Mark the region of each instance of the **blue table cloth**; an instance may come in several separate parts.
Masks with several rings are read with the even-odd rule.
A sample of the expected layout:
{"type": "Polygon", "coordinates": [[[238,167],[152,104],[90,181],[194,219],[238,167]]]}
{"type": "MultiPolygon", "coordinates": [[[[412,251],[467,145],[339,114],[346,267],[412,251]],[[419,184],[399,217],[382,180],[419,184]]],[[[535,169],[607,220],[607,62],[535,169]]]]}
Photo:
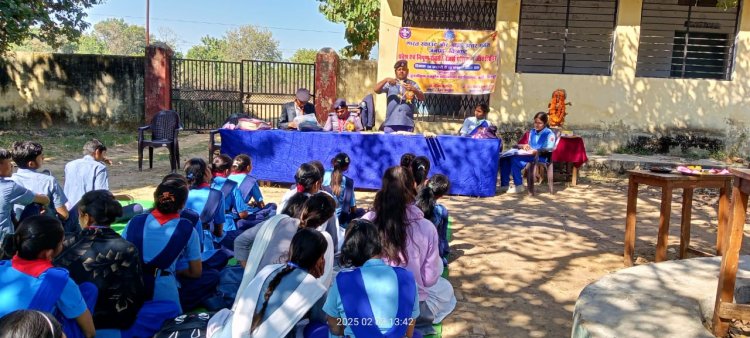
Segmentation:
{"type": "Polygon", "coordinates": [[[434,138],[427,138],[421,135],[404,135],[360,133],[309,132],[275,130],[253,131],[228,130],[220,130],[221,140],[221,152],[233,157],[242,153],[250,155],[253,160],[253,170],[252,175],[259,179],[277,182],[293,183],[296,170],[300,164],[314,160],[320,160],[327,168],[331,168],[331,159],[339,152],[346,152],[351,158],[350,168],[345,174],[354,180],[355,188],[380,189],[382,175],[386,169],[399,164],[401,155],[408,152],[429,157],[431,164],[430,175],[441,173],[450,178],[452,186],[449,194],[486,197],[495,195],[501,142],[497,139],[476,139],[454,136],[438,136],[434,138]]]}

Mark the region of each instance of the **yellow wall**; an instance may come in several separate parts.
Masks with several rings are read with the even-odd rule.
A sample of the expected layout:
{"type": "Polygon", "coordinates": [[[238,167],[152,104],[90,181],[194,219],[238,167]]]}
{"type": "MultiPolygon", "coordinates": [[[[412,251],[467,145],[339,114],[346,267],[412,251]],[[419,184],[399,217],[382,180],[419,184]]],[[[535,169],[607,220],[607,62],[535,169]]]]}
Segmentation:
{"type": "MultiPolygon", "coordinates": [[[[498,0],[497,24],[500,40],[500,75],[490,103],[493,112],[489,117],[497,124],[528,124],[531,117],[536,111],[545,111],[552,92],[557,88],[566,88],[569,99],[573,104],[566,119],[567,129],[611,131],[616,136],[640,132],[658,134],[672,130],[689,130],[723,134],[750,127],[750,3],[746,2],[741,15],[734,74],[731,81],[681,79],[639,78],[635,76],[637,58],[642,0],[620,0],[615,38],[613,70],[611,76],[540,74],[521,74],[514,72],[521,0],[498,0]]],[[[394,75],[392,66],[396,59],[397,32],[401,22],[402,0],[381,0],[378,79],[394,75]]],[[[457,124],[445,123],[418,123],[418,131],[448,132],[457,130],[457,124]]],[[[383,121],[385,114],[385,98],[380,95],[377,108],[378,121],[383,121]]],[[[616,148],[624,139],[613,136],[611,144],[602,144],[607,148],[616,148]]]]}
{"type": "Polygon", "coordinates": [[[367,95],[371,93],[376,82],[377,70],[377,61],[340,59],[338,64],[337,85],[337,97],[345,99],[348,104],[357,104],[367,95]]]}

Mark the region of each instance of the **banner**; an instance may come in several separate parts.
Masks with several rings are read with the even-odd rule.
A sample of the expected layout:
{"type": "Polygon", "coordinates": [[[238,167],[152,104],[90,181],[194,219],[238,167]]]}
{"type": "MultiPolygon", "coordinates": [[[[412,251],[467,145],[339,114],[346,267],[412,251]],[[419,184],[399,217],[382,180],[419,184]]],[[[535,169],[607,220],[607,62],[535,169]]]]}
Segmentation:
{"type": "Polygon", "coordinates": [[[409,64],[409,78],[418,83],[423,92],[428,93],[453,94],[470,94],[475,95],[493,93],[498,72],[498,54],[497,31],[485,31],[417,28],[404,27],[399,30],[397,53],[397,60],[407,60],[409,64]]]}

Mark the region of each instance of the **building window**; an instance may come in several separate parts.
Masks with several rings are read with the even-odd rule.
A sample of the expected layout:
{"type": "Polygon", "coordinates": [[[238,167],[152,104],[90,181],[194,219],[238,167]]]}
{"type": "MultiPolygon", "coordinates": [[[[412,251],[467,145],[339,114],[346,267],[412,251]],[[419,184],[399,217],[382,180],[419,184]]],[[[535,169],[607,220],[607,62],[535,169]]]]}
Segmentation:
{"type": "MultiPolygon", "coordinates": [[[[402,27],[411,27],[445,29],[486,30],[496,30],[497,0],[404,0],[403,7],[402,27]]],[[[489,104],[490,95],[455,95],[426,93],[424,102],[418,104],[418,111],[414,113],[417,120],[430,122],[439,121],[460,121],[469,116],[473,116],[474,110],[477,104],[482,103],[489,104]]]]}
{"type": "Polygon", "coordinates": [[[522,0],[517,57],[516,71],[522,73],[610,75],[613,49],[613,35],[617,13],[617,0],[599,0],[595,1],[573,0],[522,0]]]}
{"type": "Polygon", "coordinates": [[[642,15],[641,32],[636,75],[640,77],[720,79],[727,80],[731,79],[734,57],[734,50],[739,10],[738,6],[726,8],[719,6],[717,0],[644,0],[642,15]]]}

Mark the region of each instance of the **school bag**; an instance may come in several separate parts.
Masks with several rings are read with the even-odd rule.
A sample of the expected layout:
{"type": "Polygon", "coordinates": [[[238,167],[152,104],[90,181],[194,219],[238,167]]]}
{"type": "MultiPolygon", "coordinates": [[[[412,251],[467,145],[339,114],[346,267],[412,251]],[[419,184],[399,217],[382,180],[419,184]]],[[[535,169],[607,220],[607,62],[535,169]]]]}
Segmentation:
{"type": "Polygon", "coordinates": [[[565,121],[565,116],[567,115],[566,108],[566,91],[563,89],[557,89],[552,93],[552,97],[548,107],[549,108],[548,115],[548,122],[550,127],[558,127],[563,125],[565,121]]]}
{"type": "Polygon", "coordinates": [[[153,299],[156,275],[166,271],[182,252],[187,244],[191,236],[193,230],[193,226],[188,220],[180,218],[171,237],[164,248],[148,263],[144,262],[143,255],[143,234],[148,214],[141,214],[133,218],[128,225],[126,236],[127,240],[134,244],[141,254],[139,256],[143,269],[143,276],[145,299],[149,300],[153,299]]]}
{"type": "Polygon", "coordinates": [[[209,319],[213,316],[214,312],[202,312],[200,313],[193,313],[181,315],[172,320],[165,322],[159,332],[154,335],[154,338],[204,338],[208,336],[206,331],[209,319]]]}

